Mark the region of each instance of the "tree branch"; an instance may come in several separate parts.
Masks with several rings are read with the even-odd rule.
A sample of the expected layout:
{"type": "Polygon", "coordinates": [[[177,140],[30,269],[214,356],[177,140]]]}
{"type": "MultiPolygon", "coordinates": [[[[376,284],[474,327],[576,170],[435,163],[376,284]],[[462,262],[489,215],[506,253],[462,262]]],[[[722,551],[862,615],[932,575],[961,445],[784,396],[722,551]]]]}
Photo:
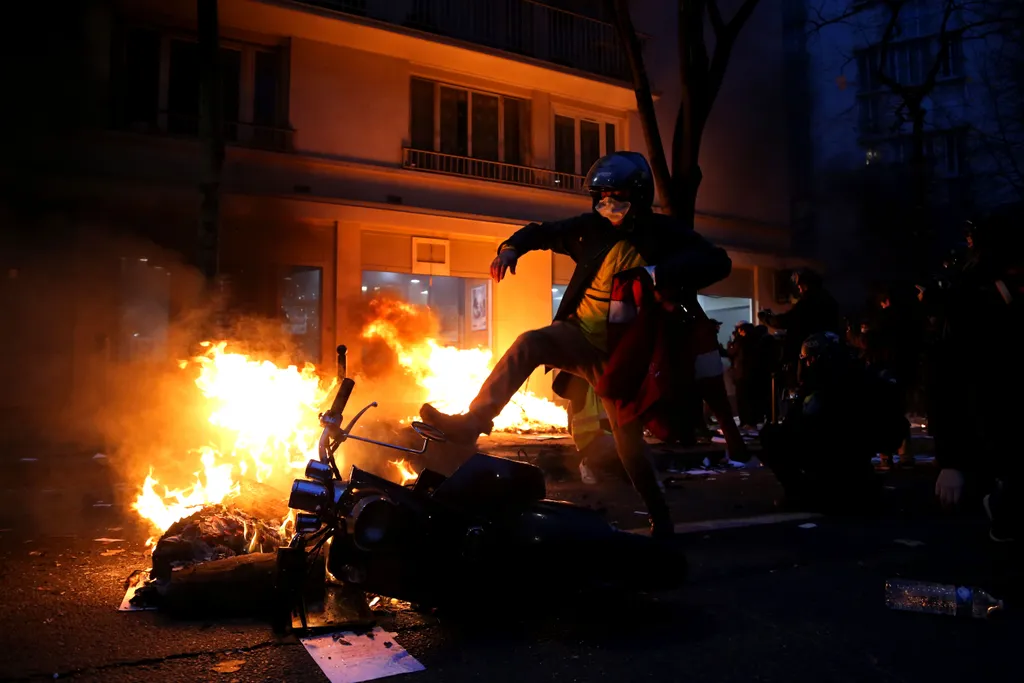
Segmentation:
{"type": "Polygon", "coordinates": [[[743,4],[726,26],[724,32],[716,41],[715,48],[708,71],[708,81],[704,117],[708,115],[720,89],[725,75],[735,42],[740,32],[757,7],[759,0],[745,0],[743,4]]]}
{"type": "Polygon", "coordinates": [[[717,40],[722,36],[726,28],[717,0],[707,0],[707,9],[709,20],[717,40]]]}
{"type": "Polygon", "coordinates": [[[629,10],[628,0],[605,0],[607,6],[615,20],[616,28],[622,45],[626,52],[633,81],[642,128],[657,189],[662,196],[663,206],[668,213],[673,213],[671,177],[660,133],[650,85],[643,61],[642,46],[633,25],[629,10]]]}

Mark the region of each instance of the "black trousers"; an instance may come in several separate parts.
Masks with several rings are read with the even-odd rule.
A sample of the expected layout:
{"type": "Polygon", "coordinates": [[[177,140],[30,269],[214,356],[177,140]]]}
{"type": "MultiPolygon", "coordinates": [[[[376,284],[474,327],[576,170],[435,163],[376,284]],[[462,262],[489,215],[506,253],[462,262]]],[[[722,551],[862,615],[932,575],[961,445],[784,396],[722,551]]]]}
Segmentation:
{"type": "Polygon", "coordinates": [[[881,487],[871,463],[872,449],[841,444],[844,435],[806,429],[803,425],[785,422],[780,424],[767,424],[761,432],[762,462],[770,468],[784,490],[788,504],[801,509],[832,514],[860,513],[875,509],[880,501],[881,487]]]}

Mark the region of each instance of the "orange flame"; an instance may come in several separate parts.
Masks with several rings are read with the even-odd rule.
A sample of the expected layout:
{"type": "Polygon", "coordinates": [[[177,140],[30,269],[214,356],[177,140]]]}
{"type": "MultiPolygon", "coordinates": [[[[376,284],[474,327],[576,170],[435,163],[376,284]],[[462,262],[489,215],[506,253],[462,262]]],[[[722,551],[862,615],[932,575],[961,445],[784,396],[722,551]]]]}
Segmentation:
{"type": "MultiPolygon", "coordinates": [[[[209,406],[209,422],[219,443],[228,445],[219,449],[210,444],[199,448],[201,469],[189,487],[157,491],[159,482],[151,469],[132,507],[158,531],[163,532],[175,522],[208,505],[221,503],[239,493],[241,478],[248,477],[262,483],[278,483],[285,491],[294,470],[301,470],[309,459],[315,456],[319,429],[318,412],[336,383],[323,387],[312,364],[282,368],[270,362],[254,360],[244,354],[226,352],[227,342],[213,344],[204,341],[205,352],[189,361],[178,363],[181,369],[199,368],[195,383],[209,406]]],[[[290,523],[286,518],[281,529],[290,523]]]]}
{"type": "Polygon", "coordinates": [[[419,474],[410,468],[405,460],[392,461],[389,461],[391,465],[396,468],[401,479],[400,484],[404,486],[408,483],[418,478],[419,474]]]}
{"type": "MultiPolygon", "coordinates": [[[[431,315],[427,309],[402,302],[377,299],[370,304],[378,316],[364,327],[363,338],[380,338],[396,353],[399,363],[421,388],[427,392],[425,400],[443,412],[457,414],[468,411],[470,404],[493,366],[491,350],[486,349],[460,349],[439,345],[433,338],[407,339],[410,335],[402,332],[407,322],[431,315]]],[[[565,430],[569,424],[565,409],[528,391],[519,391],[494,420],[494,430],[515,432],[565,430]]]]}

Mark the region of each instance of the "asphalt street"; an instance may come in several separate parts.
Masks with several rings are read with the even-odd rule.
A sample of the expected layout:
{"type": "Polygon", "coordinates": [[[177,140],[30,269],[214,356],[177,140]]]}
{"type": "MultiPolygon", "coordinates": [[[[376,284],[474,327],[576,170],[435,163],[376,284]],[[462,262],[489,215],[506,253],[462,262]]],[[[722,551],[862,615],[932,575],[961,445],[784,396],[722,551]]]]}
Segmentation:
{"type": "MultiPolygon", "coordinates": [[[[677,520],[681,521],[692,566],[690,585],[671,593],[616,600],[603,596],[526,606],[514,613],[491,606],[487,594],[475,597],[480,609],[457,619],[401,612],[388,622],[397,639],[427,670],[400,678],[409,681],[613,681],[632,680],[785,681],[948,681],[1003,676],[1019,664],[1015,650],[1024,632],[1012,609],[1021,579],[1008,549],[986,541],[984,521],[976,514],[943,515],[930,505],[927,494],[935,471],[921,466],[914,472],[885,475],[891,501],[886,514],[875,519],[773,518],[777,523],[735,527],[709,520],[760,518],[773,513],[778,490],[769,472],[741,470],[690,477],[668,491],[677,520]],[[882,585],[888,576],[973,584],[1004,594],[1012,607],[1001,620],[983,622],[886,611],[882,585]]],[[[325,681],[325,676],[294,637],[276,638],[266,624],[246,621],[176,622],[154,612],[117,612],[128,573],[149,564],[142,544],[148,532],[125,506],[131,492],[118,488],[103,460],[84,459],[72,465],[42,460],[4,462],[0,522],[0,680],[150,681],[325,681]]],[[[596,488],[566,481],[551,484],[551,495],[602,508],[623,528],[641,526],[640,506],[627,484],[612,481],[596,488]]]]}

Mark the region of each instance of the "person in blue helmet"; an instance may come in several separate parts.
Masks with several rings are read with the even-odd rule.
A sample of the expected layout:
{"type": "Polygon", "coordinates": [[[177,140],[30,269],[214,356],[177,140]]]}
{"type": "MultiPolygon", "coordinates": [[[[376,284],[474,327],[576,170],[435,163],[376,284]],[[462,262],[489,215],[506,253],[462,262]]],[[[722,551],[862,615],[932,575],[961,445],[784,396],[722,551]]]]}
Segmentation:
{"type": "MultiPolygon", "coordinates": [[[[465,415],[445,415],[427,403],[421,409],[422,420],[442,430],[451,440],[472,443],[492,429],[492,421],[535,369],[542,366],[559,370],[554,382],[554,391],[563,398],[573,376],[580,377],[595,387],[608,359],[608,329],[613,277],[624,274],[641,277],[654,291],[669,296],[682,292],[699,290],[729,276],[732,262],[725,251],[711,244],[680,220],[653,212],[654,186],[652,171],[644,156],[635,152],[618,152],[600,158],[586,175],[586,187],[592,198],[592,211],[566,220],[525,225],[501,244],[491,266],[491,277],[498,283],[510,272],[514,276],[518,259],[531,251],[546,250],[569,256],[577,264],[551,325],[521,334],[494,367],[465,415]]],[[[654,535],[665,536],[673,534],[672,519],[651,463],[646,456],[643,427],[638,419],[622,425],[616,420],[615,403],[603,399],[619,457],[635,487],[647,505],[654,535]]]]}

